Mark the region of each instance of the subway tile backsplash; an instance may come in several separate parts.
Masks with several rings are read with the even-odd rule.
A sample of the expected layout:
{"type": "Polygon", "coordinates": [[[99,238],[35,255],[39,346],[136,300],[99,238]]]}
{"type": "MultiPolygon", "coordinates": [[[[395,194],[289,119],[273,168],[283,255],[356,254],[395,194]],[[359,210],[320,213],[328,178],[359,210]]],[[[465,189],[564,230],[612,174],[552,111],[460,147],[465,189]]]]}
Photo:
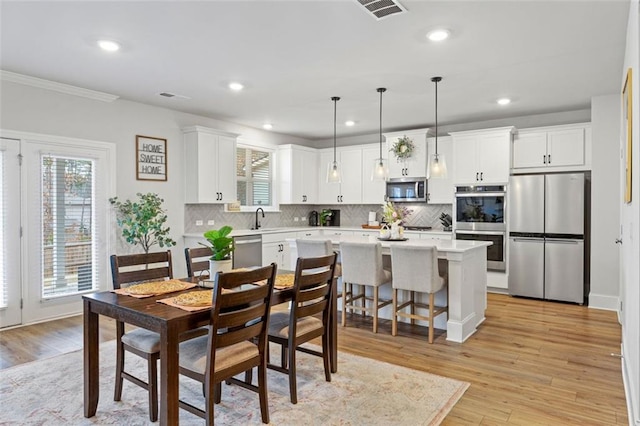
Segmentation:
{"type": "MultiPolygon", "coordinates": [[[[307,217],[312,210],[333,209],[340,209],[341,226],[347,226],[356,227],[367,223],[369,211],[377,212],[377,220],[381,219],[382,205],[358,205],[340,204],[338,205],[280,205],[280,212],[266,212],[264,218],[260,217],[261,226],[264,228],[308,226],[307,217]]],[[[255,212],[224,212],[224,205],[212,204],[186,204],[185,209],[185,234],[202,233],[210,229],[217,229],[224,225],[229,225],[236,229],[249,229],[253,227],[255,222],[255,212]],[[207,225],[208,220],[215,220],[215,225],[207,225]],[[195,224],[200,219],[203,223],[202,227],[195,224]]],[[[439,220],[441,213],[452,214],[452,204],[443,204],[405,203],[407,207],[413,211],[406,221],[406,225],[421,226],[430,226],[434,229],[439,230],[443,228],[439,220]]]]}

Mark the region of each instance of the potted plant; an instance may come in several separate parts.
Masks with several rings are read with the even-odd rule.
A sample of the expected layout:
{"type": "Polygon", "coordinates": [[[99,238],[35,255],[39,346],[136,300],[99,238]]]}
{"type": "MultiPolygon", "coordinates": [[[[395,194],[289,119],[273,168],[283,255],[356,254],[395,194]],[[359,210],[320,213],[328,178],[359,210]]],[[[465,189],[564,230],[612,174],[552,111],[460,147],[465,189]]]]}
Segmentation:
{"type": "Polygon", "coordinates": [[[232,269],[232,263],[231,254],[235,249],[233,238],[227,236],[232,232],[232,227],[228,226],[224,226],[217,230],[210,230],[204,233],[204,236],[207,240],[209,244],[201,244],[211,249],[212,255],[209,262],[210,264],[210,277],[213,278],[218,271],[227,272],[232,269]]]}
{"type": "Polygon", "coordinates": [[[119,201],[117,196],[109,199],[110,203],[115,207],[117,216],[117,223],[122,229],[122,235],[129,244],[136,245],[140,244],[147,255],[151,247],[155,245],[162,247],[168,247],[175,246],[176,242],[169,236],[170,228],[165,226],[168,217],[162,207],[163,199],[154,193],[149,193],[145,194],[137,193],[139,200],[135,201],[127,200],[123,202],[119,201]]]}

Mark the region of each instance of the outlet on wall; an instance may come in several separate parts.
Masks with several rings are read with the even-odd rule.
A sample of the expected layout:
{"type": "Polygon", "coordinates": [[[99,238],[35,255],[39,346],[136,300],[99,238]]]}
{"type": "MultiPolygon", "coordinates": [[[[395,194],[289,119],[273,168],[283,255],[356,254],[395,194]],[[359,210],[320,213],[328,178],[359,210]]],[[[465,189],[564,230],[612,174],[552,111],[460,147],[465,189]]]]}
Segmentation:
{"type": "Polygon", "coordinates": [[[294,217],[294,222],[298,222],[299,221],[299,217],[294,217]]]}
{"type": "Polygon", "coordinates": [[[195,225],[198,226],[202,226],[203,224],[203,220],[196,220],[195,225]]]}
{"type": "Polygon", "coordinates": [[[215,220],[211,219],[207,221],[207,225],[211,226],[214,225],[215,225],[215,220]]]}

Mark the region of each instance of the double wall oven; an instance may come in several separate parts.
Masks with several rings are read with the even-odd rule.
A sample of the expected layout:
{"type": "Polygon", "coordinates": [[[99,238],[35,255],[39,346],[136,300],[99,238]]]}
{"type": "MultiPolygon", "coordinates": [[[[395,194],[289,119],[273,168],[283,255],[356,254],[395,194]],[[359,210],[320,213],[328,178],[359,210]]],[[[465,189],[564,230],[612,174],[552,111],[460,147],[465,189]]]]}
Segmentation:
{"type": "Polygon", "coordinates": [[[506,209],[506,187],[501,185],[488,185],[486,186],[457,186],[455,197],[456,201],[455,222],[455,239],[462,240],[489,241],[494,243],[487,248],[487,269],[501,271],[506,271],[506,225],[505,221],[506,209]]]}

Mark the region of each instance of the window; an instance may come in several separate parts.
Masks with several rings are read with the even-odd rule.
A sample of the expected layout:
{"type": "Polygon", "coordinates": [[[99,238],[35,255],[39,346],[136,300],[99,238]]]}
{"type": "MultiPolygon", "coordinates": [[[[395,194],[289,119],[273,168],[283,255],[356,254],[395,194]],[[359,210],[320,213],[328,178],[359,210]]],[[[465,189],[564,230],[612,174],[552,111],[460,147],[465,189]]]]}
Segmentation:
{"type": "Polygon", "coordinates": [[[67,158],[48,155],[42,155],[41,160],[42,192],[41,196],[42,234],[42,297],[46,298],[72,294],[94,288],[93,269],[95,249],[94,224],[94,161],[90,159],[67,158]]]}
{"type": "Polygon", "coordinates": [[[273,194],[272,171],[272,153],[266,150],[262,150],[254,147],[238,146],[236,158],[237,164],[237,196],[241,206],[271,206],[273,194]]]}

